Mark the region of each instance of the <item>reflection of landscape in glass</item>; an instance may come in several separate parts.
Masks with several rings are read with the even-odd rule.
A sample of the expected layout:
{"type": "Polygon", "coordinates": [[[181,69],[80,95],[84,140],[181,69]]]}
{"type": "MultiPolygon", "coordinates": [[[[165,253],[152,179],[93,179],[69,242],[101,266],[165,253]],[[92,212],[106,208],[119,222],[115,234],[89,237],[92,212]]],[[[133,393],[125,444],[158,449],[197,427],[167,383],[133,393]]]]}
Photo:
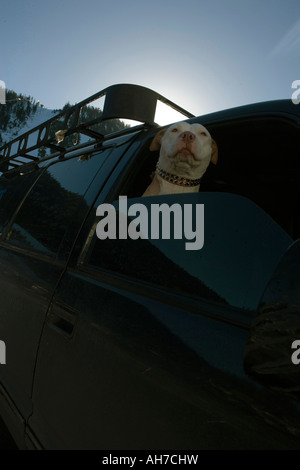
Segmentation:
{"type": "MultiPolygon", "coordinates": [[[[166,255],[157,247],[147,240],[140,239],[136,240],[132,240],[129,238],[125,240],[116,239],[118,240],[108,239],[101,241],[97,240],[89,262],[94,265],[139,279],[139,280],[151,282],[159,287],[166,287],[175,291],[202,297],[206,299],[218,302],[227,302],[212,290],[206,287],[204,283],[196,277],[191,275],[183,268],[166,255]]],[[[170,244],[170,240],[165,242],[170,244]]]]}
{"type": "Polygon", "coordinates": [[[42,175],[37,182],[24,203],[13,225],[10,240],[20,246],[28,247],[48,255],[56,254],[61,243],[66,233],[75,235],[89,207],[84,197],[88,187],[105,159],[104,155],[98,155],[84,162],[73,159],[50,166],[42,175]]]}
{"type": "MultiPolygon", "coordinates": [[[[161,273],[161,285],[168,283],[171,287],[177,285],[179,289],[185,283],[185,291],[197,295],[201,295],[200,283],[210,291],[209,297],[216,295],[219,301],[227,302],[236,307],[247,309],[255,309],[266,285],[279,259],[291,242],[291,238],[265,213],[257,206],[247,199],[236,195],[221,193],[201,194],[180,196],[180,203],[193,203],[204,204],[204,228],[205,236],[203,249],[196,251],[185,250],[185,240],[167,240],[135,241],[127,240],[127,251],[132,244],[131,251],[137,268],[132,267],[133,272],[140,273],[136,276],[149,281],[149,269],[154,271],[153,277],[157,279],[161,273]],[[174,274],[174,266],[180,267],[180,279],[176,281],[178,273],[174,274]],[[150,246],[158,248],[160,254],[152,252],[150,246]],[[165,257],[172,261],[167,267],[165,257]],[[162,266],[162,252],[164,256],[164,270],[162,266]],[[138,260],[142,256],[144,265],[138,260]],[[170,276],[174,280],[174,285],[170,280],[170,276]],[[188,277],[183,278],[184,271],[188,277]]],[[[155,204],[166,202],[170,205],[179,202],[178,196],[171,196],[155,199],[155,204]]],[[[147,198],[127,201],[131,204],[138,202],[146,204],[151,213],[150,206],[154,199],[147,198]]],[[[152,222],[149,218],[149,227],[152,222]]]]}

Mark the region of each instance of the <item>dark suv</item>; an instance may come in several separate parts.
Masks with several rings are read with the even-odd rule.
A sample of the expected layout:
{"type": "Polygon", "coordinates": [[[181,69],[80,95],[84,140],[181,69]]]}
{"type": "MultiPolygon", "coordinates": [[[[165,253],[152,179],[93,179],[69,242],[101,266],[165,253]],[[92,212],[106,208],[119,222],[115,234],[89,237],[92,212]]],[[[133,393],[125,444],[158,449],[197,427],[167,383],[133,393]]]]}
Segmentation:
{"type": "Polygon", "coordinates": [[[254,104],[195,118],[151,90],[131,85],[115,85],[82,102],[1,148],[0,207],[0,256],[1,278],[0,333],[2,349],[0,369],[0,412],[19,448],[69,449],[300,449],[300,220],[299,216],[300,172],[300,107],[287,100],[254,104]],[[158,158],[157,153],[148,151],[150,143],[157,130],[154,117],[157,99],[184,113],[188,123],[199,122],[207,127],[219,147],[219,163],[209,167],[202,180],[199,193],[141,198],[158,158]],[[120,196],[127,196],[127,207],[142,203],[150,213],[154,204],[179,205],[182,209],[204,203],[204,247],[198,250],[186,250],[186,237],[150,238],[109,237],[101,240],[97,235],[97,208],[104,203],[114,206],[116,217],[120,214],[120,196]],[[101,96],[105,97],[103,113],[91,122],[80,122],[81,110],[101,96]],[[134,119],[142,123],[132,128],[126,126],[107,134],[101,131],[110,118],[134,119]],[[84,138],[74,144],[69,142],[78,135],[84,138]]]}

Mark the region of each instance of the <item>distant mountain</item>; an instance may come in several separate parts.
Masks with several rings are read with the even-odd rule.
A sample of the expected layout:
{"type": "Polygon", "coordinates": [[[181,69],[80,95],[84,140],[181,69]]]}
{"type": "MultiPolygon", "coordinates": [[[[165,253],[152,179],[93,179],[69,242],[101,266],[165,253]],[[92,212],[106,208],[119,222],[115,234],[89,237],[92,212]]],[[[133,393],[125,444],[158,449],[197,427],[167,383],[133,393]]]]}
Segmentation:
{"type": "MultiPolygon", "coordinates": [[[[71,103],[67,103],[62,109],[54,110],[46,108],[32,97],[22,95],[10,90],[6,91],[6,104],[0,104],[0,148],[5,144],[28,131],[36,127],[65,110],[71,107],[71,103]]],[[[92,128],[103,135],[128,127],[121,121],[116,119],[98,124],[92,128]]],[[[102,115],[102,110],[92,106],[85,106],[82,110],[80,118],[81,123],[93,120],[102,115]]],[[[51,152],[49,149],[40,149],[37,155],[41,157],[51,152]]],[[[80,139],[88,140],[88,138],[83,136],[79,136],[77,143],[84,142],[80,139]]],[[[53,131],[59,130],[60,122],[57,123],[58,128],[53,131]]],[[[66,139],[73,139],[75,137],[67,137],[66,139]]],[[[73,142],[70,140],[70,146],[73,142]]]]}
{"type": "Polygon", "coordinates": [[[6,104],[0,104],[0,147],[11,140],[54,116],[59,111],[50,110],[40,106],[38,102],[31,97],[18,94],[13,91],[8,90],[6,93],[6,104]]]}

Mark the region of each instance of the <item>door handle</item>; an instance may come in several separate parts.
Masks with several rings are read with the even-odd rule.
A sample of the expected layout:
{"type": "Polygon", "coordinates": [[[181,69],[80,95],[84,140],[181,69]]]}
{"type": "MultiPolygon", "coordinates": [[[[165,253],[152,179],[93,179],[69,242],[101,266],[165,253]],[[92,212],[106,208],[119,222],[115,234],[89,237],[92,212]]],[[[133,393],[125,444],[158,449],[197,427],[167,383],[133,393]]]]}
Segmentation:
{"type": "Polygon", "coordinates": [[[48,317],[48,321],[49,325],[68,337],[72,337],[74,330],[78,315],[77,311],[73,310],[69,307],[60,303],[54,303],[54,304],[48,317]]]}

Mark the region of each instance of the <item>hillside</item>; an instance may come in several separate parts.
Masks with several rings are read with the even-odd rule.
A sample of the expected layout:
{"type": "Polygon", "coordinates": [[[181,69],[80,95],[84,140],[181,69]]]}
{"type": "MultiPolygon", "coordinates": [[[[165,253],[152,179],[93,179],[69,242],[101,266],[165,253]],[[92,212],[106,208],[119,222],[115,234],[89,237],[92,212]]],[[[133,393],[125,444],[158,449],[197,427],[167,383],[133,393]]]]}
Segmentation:
{"type": "MultiPolygon", "coordinates": [[[[32,97],[22,95],[8,89],[6,96],[6,104],[0,104],[0,147],[26,132],[38,126],[59,113],[71,107],[70,103],[67,103],[62,109],[56,110],[47,109],[32,97]]],[[[122,129],[127,126],[122,121],[114,120],[96,125],[93,129],[103,134],[107,134],[122,129]]],[[[85,106],[82,110],[80,118],[81,123],[86,122],[101,116],[102,110],[92,106],[85,106]]],[[[45,149],[40,149],[38,156],[45,156],[45,149]]],[[[78,143],[82,142],[80,139],[87,138],[80,136],[78,143]]]]}

